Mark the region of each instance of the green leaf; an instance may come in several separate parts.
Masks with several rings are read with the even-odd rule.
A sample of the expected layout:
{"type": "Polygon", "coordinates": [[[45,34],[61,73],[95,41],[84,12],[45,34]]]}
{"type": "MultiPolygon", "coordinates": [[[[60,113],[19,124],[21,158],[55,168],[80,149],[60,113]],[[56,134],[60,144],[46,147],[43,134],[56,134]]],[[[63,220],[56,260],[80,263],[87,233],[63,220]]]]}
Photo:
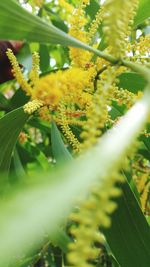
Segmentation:
{"type": "Polygon", "coordinates": [[[19,179],[25,175],[25,171],[21,162],[17,149],[15,147],[14,152],[13,158],[12,162],[13,160],[14,170],[15,172],[18,179],[19,179]]]}
{"type": "MultiPolygon", "coordinates": [[[[71,46],[87,50],[93,52],[99,56],[102,56],[103,53],[93,48],[70,36],[64,32],[57,28],[51,24],[46,22],[39,17],[34,15],[30,13],[25,9],[20,6],[15,0],[6,0],[4,1],[0,1],[0,39],[11,40],[9,39],[16,40],[25,40],[29,42],[49,43],[54,44],[60,44],[66,46],[71,46]]],[[[111,59],[115,61],[111,56],[111,59]]],[[[106,55],[109,57],[110,59],[110,56],[106,55]]]]}
{"type": "Polygon", "coordinates": [[[15,109],[20,107],[27,103],[29,101],[30,97],[26,95],[24,91],[22,89],[18,89],[15,93],[10,100],[10,103],[11,109],[15,109]]]}
{"type": "Polygon", "coordinates": [[[112,224],[110,228],[104,231],[108,243],[117,260],[122,267],[134,267],[132,266],[141,267],[149,267],[150,259],[150,252],[149,248],[150,242],[150,229],[146,220],[138,204],[136,199],[133,194],[127,182],[121,186],[123,194],[116,202],[118,205],[118,207],[112,216],[112,224]]]}
{"type": "Polygon", "coordinates": [[[124,73],[122,74],[118,77],[119,81],[118,87],[119,86],[121,88],[127,89],[132,92],[135,93],[137,93],[139,91],[143,91],[146,85],[146,82],[144,78],[140,75],[136,73],[132,72],[127,72],[129,73],[124,73]]]}
{"type": "Polygon", "coordinates": [[[99,8],[100,8],[99,1],[93,0],[89,2],[91,3],[90,4],[86,6],[85,10],[87,14],[91,17],[92,20],[94,20],[97,12],[98,12],[99,8]]]}
{"type": "Polygon", "coordinates": [[[68,150],[67,149],[63,141],[60,133],[55,123],[56,122],[52,122],[51,131],[51,138],[52,148],[53,154],[57,162],[58,161],[65,162],[72,159],[72,157],[68,150]]]}
{"type": "Polygon", "coordinates": [[[84,44],[69,36],[65,33],[54,26],[43,21],[40,17],[33,15],[23,8],[14,0],[7,0],[5,1],[0,1],[0,38],[3,39],[7,39],[26,40],[31,42],[50,43],[57,44],[59,43],[65,45],[72,45],[80,47],[84,46],[84,44]]]}
{"type": "Polygon", "coordinates": [[[0,120],[0,171],[3,172],[8,172],[10,165],[11,158],[13,149],[15,145],[19,134],[22,128],[27,120],[29,116],[29,115],[24,113],[23,108],[19,108],[7,114],[3,117],[0,120]]]}
{"type": "Polygon", "coordinates": [[[150,1],[148,0],[140,0],[139,6],[136,17],[135,18],[134,23],[134,27],[135,27],[142,23],[147,19],[150,17],[150,1]]]}
{"type": "Polygon", "coordinates": [[[48,70],[50,66],[50,58],[49,53],[48,46],[43,44],[40,44],[39,52],[40,58],[40,70],[43,72],[49,71],[48,70]]]}
{"type": "Polygon", "coordinates": [[[5,110],[9,109],[9,102],[7,98],[1,93],[0,94],[0,110],[5,110]]]}

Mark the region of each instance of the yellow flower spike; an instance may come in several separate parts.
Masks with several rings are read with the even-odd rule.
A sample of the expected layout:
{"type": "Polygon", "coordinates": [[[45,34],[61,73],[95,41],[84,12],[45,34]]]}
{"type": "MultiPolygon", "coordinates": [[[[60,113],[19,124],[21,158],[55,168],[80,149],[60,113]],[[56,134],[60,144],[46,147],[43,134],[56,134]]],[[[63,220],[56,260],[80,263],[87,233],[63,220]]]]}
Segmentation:
{"type": "Polygon", "coordinates": [[[109,176],[99,182],[95,184],[85,200],[80,203],[80,209],[72,213],[71,219],[78,223],[71,227],[70,232],[74,237],[75,243],[70,243],[68,247],[69,251],[68,256],[68,260],[71,266],[77,267],[81,267],[90,266],[92,267],[96,265],[89,263],[92,260],[96,259],[99,254],[100,256],[100,251],[95,248],[94,245],[95,242],[99,242],[102,245],[104,241],[103,237],[99,231],[99,227],[109,227],[111,222],[108,214],[111,214],[116,208],[116,203],[110,199],[117,196],[115,190],[112,195],[112,190],[115,189],[115,183],[120,182],[124,179],[119,172],[114,172],[109,176]]]}
{"type": "Polygon", "coordinates": [[[90,28],[88,34],[88,42],[89,44],[93,41],[92,40],[94,37],[98,28],[102,21],[103,20],[104,8],[105,7],[101,6],[96,15],[94,20],[92,22],[90,26],[90,28]]]}
{"type": "Polygon", "coordinates": [[[129,92],[129,91],[125,89],[119,88],[116,86],[115,85],[112,89],[111,99],[117,102],[119,106],[120,105],[124,104],[128,107],[126,108],[129,108],[134,104],[137,99],[137,95],[133,94],[135,93],[129,92]]]}
{"type": "Polygon", "coordinates": [[[32,88],[31,87],[26,80],[23,75],[16,58],[11,49],[8,49],[6,53],[9,59],[12,66],[14,76],[21,87],[27,94],[28,95],[30,95],[32,91],[32,88]]]}
{"type": "Polygon", "coordinates": [[[39,66],[40,62],[39,55],[37,52],[34,52],[32,56],[32,68],[29,74],[30,80],[31,80],[30,83],[32,87],[35,87],[39,79],[39,70],[40,70],[39,66]]]}
{"type": "Polygon", "coordinates": [[[88,108],[87,106],[86,115],[87,119],[84,124],[83,126],[83,130],[81,134],[81,138],[83,139],[83,143],[81,145],[81,149],[84,150],[88,148],[96,143],[98,137],[101,135],[103,127],[105,126],[106,120],[107,122],[109,116],[108,113],[108,105],[110,104],[111,100],[112,85],[114,82],[116,78],[116,72],[115,68],[108,67],[108,68],[103,74],[100,81],[97,82],[97,90],[93,96],[92,97],[91,103],[88,108]]]}
{"type": "Polygon", "coordinates": [[[146,35],[145,37],[141,36],[143,37],[140,37],[139,41],[135,43],[134,49],[141,55],[139,56],[145,56],[145,55],[150,53],[150,34],[146,35]]]}
{"type": "MultiPolygon", "coordinates": [[[[84,9],[87,4],[89,4],[89,1],[81,1],[79,5],[74,11],[73,15],[70,19],[70,27],[69,34],[74,37],[85,43],[89,42],[88,41],[87,34],[84,30],[85,25],[87,24],[87,20],[86,15],[84,9]]],[[[72,60],[72,65],[78,67],[82,67],[84,68],[89,61],[90,61],[92,57],[92,53],[91,53],[87,51],[76,48],[74,48],[70,47],[70,51],[69,51],[71,62],[72,60]]]]}
{"type": "Polygon", "coordinates": [[[67,122],[67,118],[65,112],[66,114],[65,105],[62,103],[61,102],[58,108],[59,114],[59,118],[62,131],[69,142],[72,145],[74,152],[78,153],[80,150],[80,143],[71,130],[67,122]]]}
{"type": "Polygon", "coordinates": [[[34,101],[29,101],[28,103],[23,106],[24,112],[30,115],[34,113],[36,111],[43,106],[43,103],[41,101],[37,100],[32,100],[34,101]]]}
{"type": "Polygon", "coordinates": [[[145,173],[141,175],[140,174],[139,181],[137,183],[137,188],[140,194],[141,193],[142,193],[148,180],[148,175],[149,174],[145,173]]]}
{"type": "Polygon", "coordinates": [[[148,197],[150,193],[150,182],[148,182],[144,189],[144,190],[140,198],[141,202],[141,204],[143,212],[147,211],[146,210],[146,208],[148,197]]]}
{"type": "Polygon", "coordinates": [[[135,12],[138,6],[139,0],[131,0],[133,1],[127,0],[121,0],[123,1],[117,0],[106,0],[104,4],[105,8],[104,21],[104,31],[106,35],[108,44],[110,47],[110,53],[116,57],[119,58],[125,56],[126,46],[126,45],[128,41],[128,35],[129,37],[131,31],[131,27],[133,23],[134,15],[135,17],[135,12]]]}
{"type": "Polygon", "coordinates": [[[65,13],[71,14],[72,14],[72,13],[74,9],[74,7],[69,3],[65,0],[58,0],[58,2],[59,6],[65,10],[67,12],[65,13]]]}

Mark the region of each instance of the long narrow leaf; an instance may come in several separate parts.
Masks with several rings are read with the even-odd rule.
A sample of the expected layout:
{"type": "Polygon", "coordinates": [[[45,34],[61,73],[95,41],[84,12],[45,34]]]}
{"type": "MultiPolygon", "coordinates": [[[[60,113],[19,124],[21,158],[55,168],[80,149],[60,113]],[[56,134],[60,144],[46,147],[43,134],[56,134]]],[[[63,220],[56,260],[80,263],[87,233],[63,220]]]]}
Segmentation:
{"type": "Polygon", "coordinates": [[[47,43],[56,44],[61,44],[65,46],[72,46],[88,50],[100,56],[104,53],[91,47],[72,37],[57,28],[51,24],[44,21],[41,18],[30,13],[19,5],[15,0],[6,0],[4,1],[0,1],[0,39],[24,40],[31,42],[47,43]]]}

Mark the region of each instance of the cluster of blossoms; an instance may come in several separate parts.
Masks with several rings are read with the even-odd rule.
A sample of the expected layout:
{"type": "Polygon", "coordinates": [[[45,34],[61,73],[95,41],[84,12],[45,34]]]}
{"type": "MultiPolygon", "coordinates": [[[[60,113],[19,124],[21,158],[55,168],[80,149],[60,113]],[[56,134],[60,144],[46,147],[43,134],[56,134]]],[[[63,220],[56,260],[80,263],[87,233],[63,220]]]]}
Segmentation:
{"type": "MultiPolygon", "coordinates": [[[[14,75],[21,87],[26,93],[30,97],[31,101],[24,106],[24,111],[30,114],[38,110],[38,113],[41,119],[49,121],[54,120],[60,127],[64,135],[72,147],[74,152],[78,154],[95,144],[109,122],[116,123],[110,119],[109,111],[113,100],[119,105],[124,105],[128,108],[132,106],[139,96],[117,86],[117,77],[128,69],[124,67],[119,66],[113,66],[105,60],[100,58],[94,58],[92,53],[75,48],[69,48],[69,52],[71,63],[69,69],[55,71],[50,73],[45,76],[39,77],[39,57],[37,53],[33,53],[33,60],[32,69],[29,75],[29,83],[24,77],[17,61],[11,50],[6,51],[12,65],[14,75]],[[71,130],[71,125],[78,125],[81,129],[80,137],[82,141],[81,143],[71,130]]],[[[126,47],[138,52],[134,54],[143,55],[149,52],[149,36],[140,38],[139,42],[130,45],[128,38],[130,35],[131,27],[138,4],[138,0],[129,1],[111,0],[106,0],[104,6],[102,6],[96,15],[95,19],[91,24],[87,33],[86,26],[89,22],[85,12],[85,8],[89,3],[89,1],[79,1],[79,5],[76,9],[65,1],[59,0],[59,3],[67,13],[73,12],[73,16],[67,16],[69,27],[69,34],[83,42],[94,46],[94,37],[99,26],[104,18],[104,30],[109,47],[107,48],[106,53],[109,51],[117,58],[125,57],[127,52],[126,47]]],[[[75,223],[71,229],[75,242],[70,244],[68,258],[70,264],[76,267],[92,267],[92,262],[98,255],[98,250],[94,247],[94,243],[102,241],[101,236],[99,233],[99,226],[107,227],[110,225],[109,214],[115,209],[116,205],[110,198],[119,196],[120,192],[115,186],[116,182],[122,181],[122,177],[119,172],[114,171],[108,178],[103,180],[103,189],[101,193],[99,190],[99,183],[93,186],[86,200],[81,204],[79,209],[72,214],[71,218],[75,223]]],[[[143,210],[145,209],[149,183],[145,173],[138,184],[139,192],[141,192],[141,199],[143,210]],[[142,184],[146,185],[145,190],[142,184]]],[[[138,57],[135,56],[135,62],[138,57]]]]}
{"type": "Polygon", "coordinates": [[[119,58],[125,56],[126,47],[131,30],[131,25],[132,27],[134,17],[136,13],[136,10],[138,6],[139,0],[132,0],[132,4],[131,1],[121,0],[123,1],[117,0],[108,0],[106,1],[105,2],[104,25],[104,33],[105,31],[107,37],[107,41],[110,47],[110,52],[117,58],[119,58]]]}

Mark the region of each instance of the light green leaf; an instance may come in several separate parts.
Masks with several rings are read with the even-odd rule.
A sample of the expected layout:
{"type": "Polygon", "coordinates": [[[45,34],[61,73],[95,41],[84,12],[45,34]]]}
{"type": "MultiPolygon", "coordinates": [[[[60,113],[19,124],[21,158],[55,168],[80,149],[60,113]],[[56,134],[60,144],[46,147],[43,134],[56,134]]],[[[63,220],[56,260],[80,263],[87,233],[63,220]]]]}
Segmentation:
{"type": "Polygon", "coordinates": [[[134,23],[134,27],[135,27],[142,23],[147,19],[150,17],[150,1],[148,0],[140,0],[139,2],[139,6],[136,17],[135,18],[134,23]]]}
{"type": "MultiPolygon", "coordinates": [[[[66,46],[72,46],[80,48],[94,52],[97,56],[102,56],[103,53],[93,48],[70,36],[64,32],[57,28],[51,24],[46,22],[39,17],[34,15],[30,13],[19,5],[15,0],[6,0],[4,1],[0,1],[0,39],[11,40],[9,39],[16,40],[25,40],[29,42],[49,43],[54,44],[60,44],[66,46]]],[[[116,61],[113,58],[111,59],[116,61]]]]}

